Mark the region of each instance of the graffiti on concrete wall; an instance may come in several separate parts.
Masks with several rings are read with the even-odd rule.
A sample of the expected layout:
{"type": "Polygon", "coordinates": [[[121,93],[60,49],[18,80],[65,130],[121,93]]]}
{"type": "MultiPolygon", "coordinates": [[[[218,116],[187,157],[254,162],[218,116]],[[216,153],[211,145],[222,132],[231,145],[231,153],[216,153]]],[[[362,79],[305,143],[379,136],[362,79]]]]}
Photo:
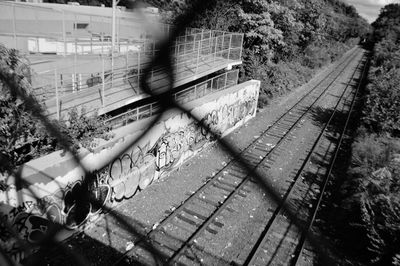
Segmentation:
{"type": "Polygon", "coordinates": [[[143,147],[139,147],[121,155],[112,162],[109,167],[109,184],[112,189],[112,193],[111,200],[119,201],[123,199],[127,199],[133,196],[139,187],[139,188],[143,189],[149,185],[154,178],[156,169],[155,162],[155,157],[149,149],[149,143],[143,147]]]}
{"type": "Polygon", "coordinates": [[[89,219],[99,213],[101,209],[107,202],[110,196],[110,187],[107,183],[107,177],[104,172],[95,172],[89,174],[85,180],[81,179],[60,189],[53,193],[41,198],[36,201],[24,201],[17,207],[11,207],[4,204],[0,205],[1,220],[0,231],[1,235],[0,242],[4,243],[13,238],[8,227],[11,227],[22,238],[33,244],[38,243],[44,236],[50,226],[56,224],[64,224],[66,228],[74,229],[82,225],[89,219]]]}
{"type": "Polygon", "coordinates": [[[237,123],[243,121],[247,117],[252,115],[256,112],[257,101],[255,97],[252,97],[245,100],[237,102],[231,105],[226,104],[216,110],[212,110],[210,113],[206,114],[202,120],[206,128],[201,128],[202,133],[208,140],[213,138],[210,132],[214,132],[216,135],[216,137],[219,137],[230,128],[235,127],[237,123]]]}
{"type": "Polygon", "coordinates": [[[213,110],[205,115],[202,122],[206,125],[207,129],[202,128],[199,124],[193,121],[189,124],[172,131],[166,129],[163,135],[157,139],[151,148],[150,140],[145,146],[132,149],[118,157],[109,165],[107,182],[110,186],[112,191],[111,201],[119,201],[130,198],[135,194],[138,188],[143,189],[149,185],[152,181],[177,166],[200,150],[208,140],[212,140],[209,130],[213,130],[219,136],[228,129],[233,127],[239,122],[250,115],[253,115],[256,109],[256,99],[252,97],[244,100],[238,101],[230,105],[225,104],[217,110],[213,110]]]}
{"type": "Polygon", "coordinates": [[[190,157],[205,144],[205,140],[197,124],[193,122],[187,126],[180,128],[174,132],[166,132],[157,142],[155,146],[156,164],[157,170],[163,172],[177,166],[185,160],[190,157]]]}

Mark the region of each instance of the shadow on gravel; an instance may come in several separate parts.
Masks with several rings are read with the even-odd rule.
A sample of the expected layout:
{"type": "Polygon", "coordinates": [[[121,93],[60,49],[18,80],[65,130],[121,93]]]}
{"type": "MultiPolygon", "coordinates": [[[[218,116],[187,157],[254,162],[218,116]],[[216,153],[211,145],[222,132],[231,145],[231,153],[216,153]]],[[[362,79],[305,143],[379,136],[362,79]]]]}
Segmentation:
{"type": "MultiPolygon", "coordinates": [[[[111,265],[122,256],[122,253],[111,247],[83,233],[77,234],[77,236],[65,243],[67,249],[72,252],[85,258],[90,265],[111,265]]],[[[76,260],[57,247],[46,247],[42,246],[40,251],[29,257],[23,261],[23,265],[44,265],[65,266],[76,265],[76,260]]]]}
{"type": "MultiPolygon", "coordinates": [[[[204,248],[199,246],[193,243],[178,260],[174,262],[168,262],[167,260],[162,262],[158,261],[158,263],[150,258],[147,257],[145,261],[136,257],[130,256],[119,262],[116,266],[142,265],[222,265],[220,266],[227,265],[225,266],[232,265],[239,265],[232,261],[228,261],[222,258],[204,250],[204,248]]],[[[160,249],[159,251],[161,254],[162,252],[160,249]]]]}
{"type": "MultiPolygon", "coordinates": [[[[336,140],[340,133],[341,133],[348,114],[347,112],[336,111],[334,116],[330,124],[327,128],[326,133],[328,133],[328,139],[331,141],[336,140]]],[[[321,128],[323,128],[328,121],[333,112],[333,108],[325,108],[317,107],[312,109],[311,113],[311,117],[313,121],[313,124],[321,128]]]]}
{"type": "MultiPolygon", "coordinates": [[[[80,263],[86,265],[110,266],[113,265],[128,265],[121,262],[126,252],[126,248],[130,245],[129,250],[133,248],[133,242],[137,242],[140,239],[145,239],[146,231],[146,225],[138,221],[120,214],[119,216],[110,218],[100,219],[100,223],[95,225],[92,229],[88,229],[88,233],[81,232],[63,242],[61,248],[59,244],[55,245],[41,245],[40,250],[23,260],[22,265],[47,265],[62,266],[77,265],[77,259],[81,259],[80,263]]],[[[147,241],[140,241],[141,244],[150,251],[154,260],[159,262],[163,257],[162,253],[154,247],[150,248],[147,241]]]]}

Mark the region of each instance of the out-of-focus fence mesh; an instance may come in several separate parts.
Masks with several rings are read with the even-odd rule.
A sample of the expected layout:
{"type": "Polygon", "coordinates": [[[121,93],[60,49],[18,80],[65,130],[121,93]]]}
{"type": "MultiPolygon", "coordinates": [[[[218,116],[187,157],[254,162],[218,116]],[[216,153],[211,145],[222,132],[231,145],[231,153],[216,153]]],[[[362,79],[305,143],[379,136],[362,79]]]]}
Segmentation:
{"type": "MultiPolygon", "coordinates": [[[[218,90],[237,83],[238,71],[231,71],[215,77],[178,93],[173,93],[171,86],[185,73],[179,71],[174,75],[173,69],[178,69],[182,66],[194,66],[198,69],[198,61],[212,61],[222,57],[237,60],[241,58],[242,50],[243,35],[223,32],[185,28],[190,22],[195,12],[203,13],[206,0],[192,1],[192,8],[183,14],[176,27],[166,27],[162,25],[161,29],[169,34],[168,40],[163,39],[159,42],[145,42],[138,44],[134,43],[135,51],[130,51],[129,38],[132,29],[124,26],[124,22],[134,18],[122,18],[119,23],[120,41],[117,45],[120,51],[129,51],[115,58],[117,60],[121,59],[122,66],[116,66],[111,73],[105,73],[104,66],[100,74],[96,75],[92,73],[84,74],[80,77],[73,73],[65,74],[62,78],[57,72],[49,73],[42,73],[41,78],[34,87],[35,93],[44,101],[56,97],[54,89],[58,88],[57,94],[63,95],[78,90],[84,90],[90,87],[101,86],[103,90],[111,83],[137,83],[146,94],[156,96],[161,92],[168,94],[157,102],[128,111],[118,123],[125,123],[152,116],[153,120],[148,129],[129,144],[134,145],[158,121],[162,113],[170,108],[177,108],[185,112],[190,111],[182,103],[187,99],[193,99],[203,96],[209,91],[218,90]],[[160,92],[155,92],[151,88],[152,79],[160,69],[168,82],[165,89],[160,92]],[[85,80],[89,82],[84,83],[79,80],[85,80]],[[127,42],[123,41],[126,36],[127,42]]],[[[93,36],[83,36],[75,35],[72,42],[65,36],[68,31],[65,25],[66,20],[76,27],[85,27],[77,25],[78,21],[83,24],[85,20],[96,21],[93,31],[97,27],[97,31],[103,34],[94,42],[101,43],[100,50],[109,49],[103,44],[109,42],[110,33],[104,29],[111,21],[105,17],[88,15],[82,17],[64,12],[56,12],[52,10],[38,10],[34,15],[39,23],[30,25],[24,21],[22,9],[27,7],[11,4],[0,3],[2,9],[7,16],[1,17],[0,30],[3,34],[15,37],[15,48],[18,48],[18,38],[27,36],[53,38],[66,44],[72,44],[78,53],[87,53],[86,47],[92,43],[91,52],[93,51],[93,36]],[[45,29],[39,24],[44,21],[49,26],[45,29]]],[[[75,164],[80,166],[84,170],[83,183],[93,177],[85,168],[78,157],[73,153],[71,148],[61,132],[47,117],[36,100],[25,93],[25,89],[30,89],[30,85],[22,82],[22,78],[0,67],[0,80],[11,89],[18,97],[22,98],[33,116],[41,120],[51,135],[58,139],[64,149],[72,155],[75,164]]],[[[54,237],[64,227],[60,224],[50,222],[45,235],[34,244],[23,241],[16,230],[4,220],[1,225],[3,228],[2,232],[7,232],[25,253],[29,254],[38,247],[58,246],[62,252],[74,259],[77,265],[89,265],[83,255],[72,252],[54,237]]],[[[124,216],[105,206],[89,195],[82,193],[75,204],[82,206],[89,202],[93,208],[107,212],[118,221],[121,226],[131,233],[138,236],[143,235],[124,216]]],[[[277,202],[281,201],[279,193],[244,161],[225,140],[218,140],[224,149],[238,160],[242,167],[258,180],[261,187],[269,194],[271,199],[277,202]]],[[[15,177],[17,190],[30,185],[25,183],[18,169],[10,169],[15,177]]],[[[309,242],[323,255],[320,242],[314,235],[309,235],[309,242]]],[[[2,262],[13,265],[10,255],[4,251],[4,247],[0,247],[2,262]]],[[[285,212],[295,225],[302,227],[300,222],[288,207],[285,212]]],[[[162,259],[162,255],[149,243],[145,246],[157,258],[162,259]]],[[[202,121],[195,117],[199,125],[205,130],[209,130],[202,121]]],[[[106,63],[104,58],[97,59],[101,66],[106,63]]],[[[34,265],[38,261],[33,260],[25,262],[29,265],[34,265]]],[[[115,159],[118,155],[110,157],[106,165],[115,159]]],[[[50,211],[47,218],[52,221],[50,211]]],[[[31,191],[32,195],[36,195],[35,191],[31,191]]],[[[64,53],[67,46],[63,45],[64,53]]],[[[68,29],[73,32],[73,28],[68,29]]]]}

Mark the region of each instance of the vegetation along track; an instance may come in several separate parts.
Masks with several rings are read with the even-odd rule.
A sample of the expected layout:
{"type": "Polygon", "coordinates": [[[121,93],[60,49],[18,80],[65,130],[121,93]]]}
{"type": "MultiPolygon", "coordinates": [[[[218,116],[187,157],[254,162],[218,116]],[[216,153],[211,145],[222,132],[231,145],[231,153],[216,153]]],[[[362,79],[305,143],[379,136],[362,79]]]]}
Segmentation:
{"type": "MultiPolygon", "coordinates": [[[[163,256],[162,261],[159,261],[146,251],[146,245],[140,240],[135,243],[135,247],[126,253],[116,264],[134,261],[150,265],[159,263],[166,264],[194,264],[198,259],[192,251],[197,248],[196,239],[205,231],[214,234],[224,225],[218,221],[218,217],[223,210],[229,210],[229,206],[234,198],[245,197],[250,191],[246,190],[246,184],[254,181],[242,167],[238,161],[234,159],[228,163],[221,170],[194,193],[167,215],[160,223],[147,233],[147,239],[163,256]]],[[[360,49],[354,49],[352,54],[337,64],[337,66],[320,81],[305,95],[285,113],[281,116],[244,150],[239,154],[253,170],[261,168],[268,169],[273,161],[273,156],[279,152],[279,147],[284,143],[291,140],[292,133],[320,99],[327,93],[332,85],[348,67],[354,59],[360,56],[360,49]]]]}
{"type": "MultiPolygon", "coordinates": [[[[292,172],[293,176],[288,178],[291,180],[288,188],[281,188],[287,191],[283,198],[283,202],[279,205],[274,207],[275,211],[273,212],[266,225],[243,265],[295,265],[301,261],[299,264],[308,264],[313,258],[305,258],[307,254],[300,258],[306,240],[306,236],[313,224],[335,161],[336,155],[339,149],[349,121],[359,87],[355,91],[350,89],[351,82],[347,84],[335,106],[314,142],[311,149],[307,153],[306,157],[300,167],[297,171],[292,172]],[[347,115],[346,122],[338,137],[334,135],[329,139],[324,137],[329,134],[327,130],[335,120],[335,117],[345,113],[347,115]],[[293,225],[291,220],[285,217],[285,209],[291,209],[300,219],[304,221],[306,230],[301,232],[293,225]],[[314,166],[310,167],[310,160],[314,157],[319,157],[318,163],[319,167],[314,166]],[[305,184],[298,182],[305,175],[314,177],[305,184]],[[337,146],[331,139],[337,140],[337,146]],[[348,98],[352,99],[349,104],[348,98]]],[[[360,60],[356,69],[353,73],[350,81],[354,80],[356,73],[361,72],[363,77],[365,70],[364,60],[360,60]]],[[[315,254],[309,253],[312,257],[315,254]]]]}

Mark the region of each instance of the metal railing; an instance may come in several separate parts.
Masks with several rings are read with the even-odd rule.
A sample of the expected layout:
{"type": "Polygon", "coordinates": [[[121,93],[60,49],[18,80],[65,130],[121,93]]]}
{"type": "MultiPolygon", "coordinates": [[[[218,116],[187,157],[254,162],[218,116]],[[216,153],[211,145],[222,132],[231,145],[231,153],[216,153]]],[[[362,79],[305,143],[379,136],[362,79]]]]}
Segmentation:
{"type": "MultiPolygon", "coordinates": [[[[233,71],[226,72],[195,85],[180,91],[174,94],[173,96],[176,102],[180,103],[184,103],[198,99],[204,96],[215,92],[220,91],[233,86],[238,83],[238,78],[239,70],[231,70],[233,71]]],[[[162,111],[161,105],[157,102],[154,102],[135,108],[106,120],[107,123],[114,128],[127,125],[127,124],[158,114],[162,111]]]]}
{"type": "MultiPolygon", "coordinates": [[[[102,108],[108,105],[107,97],[122,90],[130,90],[135,95],[143,94],[139,84],[143,74],[143,69],[148,67],[153,57],[159,53],[155,44],[151,49],[142,43],[138,52],[130,52],[114,57],[114,68],[112,68],[111,56],[89,56],[90,62],[78,64],[75,56],[69,58],[72,66],[50,70],[33,76],[34,93],[38,99],[45,102],[48,108],[57,105],[57,118],[61,117],[62,110],[60,110],[61,103],[91,93],[94,98],[90,101],[99,101],[95,108],[102,108]]],[[[181,36],[188,40],[194,40],[185,42],[176,41],[171,50],[174,59],[173,66],[177,84],[188,78],[197,78],[199,74],[204,73],[223,64],[225,68],[227,64],[240,62],[242,51],[243,34],[225,33],[217,36],[213,31],[203,31],[197,34],[181,36]]],[[[152,68],[149,75],[149,81],[154,92],[161,93],[169,87],[165,79],[166,74],[162,68],[152,68]]]]}

